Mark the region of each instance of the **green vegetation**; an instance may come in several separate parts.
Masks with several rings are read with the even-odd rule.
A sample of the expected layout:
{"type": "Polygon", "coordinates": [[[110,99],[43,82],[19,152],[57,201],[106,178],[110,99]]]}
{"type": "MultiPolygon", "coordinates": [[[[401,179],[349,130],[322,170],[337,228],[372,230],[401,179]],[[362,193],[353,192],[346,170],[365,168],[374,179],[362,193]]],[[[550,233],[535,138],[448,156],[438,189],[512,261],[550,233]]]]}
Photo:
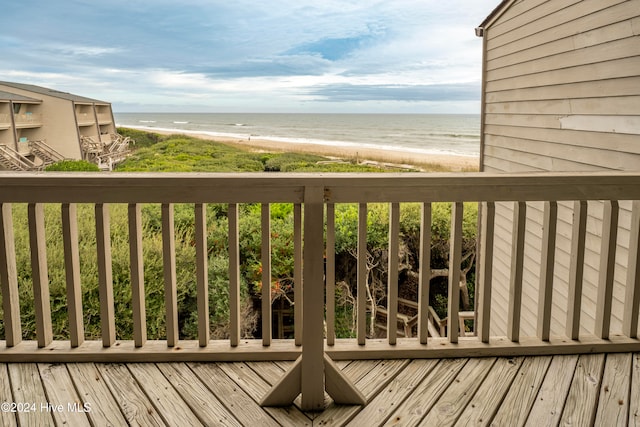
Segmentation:
{"type": "Polygon", "coordinates": [[[348,162],[335,162],[326,157],[301,153],[259,153],[227,144],[183,135],[160,135],[132,129],[118,129],[119,133],[135,140],[135,152],[124,162],[117,166],[116,171],[157,172],[317,172],[381,172],[386,170],[370,165],[360,165],[348,162]]]}
{"type": "Polygon", "coordinates": [[[67,172],[74,171],[84,171],[99,172],[100,170],[96,164],[83,160],[63,160],[58,162],[57,162],[50,165],[45,168],[45,171],[63,171],[67,172]]]}
{"type": "MultiPolygon", "coordinates": [[[[293,171],[380,170],[371,166],[364,168],[348,163],[319,163],[328,159],[317,156],[289,153],[252,153],[230,146],[183,136],[161,136],[138,131],[119,131],[137,140],[135,154],[119,167],[118,171],[293,171]]],[[[229,310],[228,305],[228,234],[227,205],[211,204],[207,206],[207,226],[211,332],[214,339],[228,337],[229,310]]],[[[336,208],[337,335],[341,337],[354,336],[353,304],[356,294],[356,261],[358,204],[338,204],[336,208]]],[[[190,339],[196,337],[197,325],[194,219],[194,205],[175,204],[175,245],[178,291],[178,306],[181,338],[190,339]]],[[[166,337],[160,205],[147,204],[142,209],[147,331],[149,339],[162,339],[166,337]]],[[[256,334],[258,314],[253,308],[262,286],[260,205],[244,204],[240,206],[240,244],[243,336],[256,334]]],[[[110,204],[112,263],[117,339],[131,339],[133,331],[129,258],[129,236],[126,205],[110,204]]],[[[78,205],[78,225],[84,320],[87,339],[97,339],[100,335],[100,318],[94,210],[93,205],[78,205]]],[[[55,339],[69,339],[63,244],[59,205],[45,205],[47,255],[54,333],[55,339]]],[[[272,280],[271,287],[275,298],[290,299],[293,282],[293,204],[271,204],[272,280]]],[[[388,204],[368,204],[367,272],[370,300],[377,304],[385,304],[388,253],[388,204]]],[[[24,339],[35,339],[35,320],[27,212],[25,204],[14,204],[13,209],[15,243],[24,339]]],[[[417,280],[421,205],[414,203],[401,204],[400,297],[417,300],[417,280]]],[[[432,250],[431,268],[438,273],[431,283],[431,303],[443,318],[446,314],[446,282],[443,278],[448,264],[450,204],[443,203],[432,206],[432,250]]],[[[467,294],[466,303],[472,303],[474,280],[473,264],[476,238],[477,204],[466,204],[464,219],[464,267],[466,271],[463,295],[467,294]]],[[[0,322],[0,337],[4,337],[4,326],[0,322]]]]}

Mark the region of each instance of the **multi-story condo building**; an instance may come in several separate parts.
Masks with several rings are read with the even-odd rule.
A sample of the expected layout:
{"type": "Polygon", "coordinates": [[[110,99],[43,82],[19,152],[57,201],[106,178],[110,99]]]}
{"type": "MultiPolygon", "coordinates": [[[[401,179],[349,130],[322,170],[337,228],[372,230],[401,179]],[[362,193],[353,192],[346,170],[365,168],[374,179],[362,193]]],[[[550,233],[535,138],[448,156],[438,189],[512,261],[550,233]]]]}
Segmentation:
{"type": "Polygon", "coordinates": [[[115,147],[113,143],[121,141],[116,132],[115,123],[110,103],[34,85],[0,81],[0,168],[17,170],[36,169],[47,163],[63,159],[85,159],[98,163],[111,164],[118,156],[108,156],[115,151],[123,153],[122,147],[115,147]]]}

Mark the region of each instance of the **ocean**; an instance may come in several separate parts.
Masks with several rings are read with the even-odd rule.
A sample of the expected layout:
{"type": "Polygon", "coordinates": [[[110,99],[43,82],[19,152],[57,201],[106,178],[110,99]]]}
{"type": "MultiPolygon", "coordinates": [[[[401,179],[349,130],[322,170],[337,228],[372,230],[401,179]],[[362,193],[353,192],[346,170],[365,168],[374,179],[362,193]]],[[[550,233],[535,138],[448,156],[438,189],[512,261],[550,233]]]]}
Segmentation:
{"type": "Polygon", "coordinates": [[[243,139],[252,138],[297,143],[317,143],[327,145],[374,148],[413,153],[479,157],[480,142],[480,116],[457,114],[327,114],[211,113],[114,113],[117,126],[152,130],[174,131],[178,133],[199,133],[243,139]]]}

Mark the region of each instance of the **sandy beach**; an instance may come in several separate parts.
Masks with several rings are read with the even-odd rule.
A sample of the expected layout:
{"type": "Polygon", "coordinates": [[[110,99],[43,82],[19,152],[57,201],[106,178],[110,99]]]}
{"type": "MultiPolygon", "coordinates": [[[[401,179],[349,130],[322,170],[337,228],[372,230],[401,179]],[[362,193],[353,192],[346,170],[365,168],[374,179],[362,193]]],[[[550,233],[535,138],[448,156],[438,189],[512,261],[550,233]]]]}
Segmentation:
{"type": "MultiPolygon", "coordinates": [[[[297,143],[260,139],[242,139],[230,137],[216,136],[194,132],[184,132],[190,136],[230,144],[252,150],[267,152],[301,152],[315,154],[333,158],[355,160],[360,163],[382,163],[415,168],[428,171],[441,171],[445,170],[456,171],[473,171],[478,170],[479,161],[478,157],[449,155],[426,154],[361,147],[354,148],[310,143],[297,143]]],[[[151,132],[165,135],[177,133],[173,132],[151,129],[146,129],[151,132]]]]}

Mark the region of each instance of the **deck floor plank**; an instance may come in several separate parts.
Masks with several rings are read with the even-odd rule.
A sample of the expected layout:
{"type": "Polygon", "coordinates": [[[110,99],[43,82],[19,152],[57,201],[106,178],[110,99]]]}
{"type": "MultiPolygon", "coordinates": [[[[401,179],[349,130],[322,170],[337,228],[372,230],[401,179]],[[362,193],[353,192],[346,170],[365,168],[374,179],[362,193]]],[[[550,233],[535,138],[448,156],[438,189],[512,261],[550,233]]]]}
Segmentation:
{"type": "Polygon", "coordinates": [[[220,367],[217,363],[189,363],[188,365],[198,377],[220,400],[225,406],[229,412],[233,413],[242,425],[253,426],[276,426],[279,424],[245,392],[239,385],[232,381],[220,367]]]}
{"type": "MultiPolygon", "coordinates": [[[[344,369],[345,374],[363,394],[369,403],[378,395],[382,392],[383,388],[399,374],[409,364],[409,360],[403,359],[397,360],[364,360],[354,361],[346,366],[344,369]]],[[[341,425],[346,424],[363,409],[361,406],[339,405],[331,402],[323,412],[319,414],[314,419],[314,425],[326,426],[341,425]]]]}
{"type": "Polygon", "coordinates": [[[198,418],[176,390],[155,364],[147,363],[134,363],[126,365],[130,371],[153,404],[160,415],[168,425],[181,425],[197,426],[202,424],[198,418]]]}
{"type": "Polygon", "coordinates": [[[635,353],[632,357],[632,364],[631,387],[630,395],[629,422],[629,426],[640,427],[640,353],[635,353]]]}
{"type": "Polygon", "coordinates": [[[431,409],[438,399],[455,378],[468,360],[463,358],[440,360],[423,378],[419,385],[412,390],[401,404],[396,406],[388,421],[385,425],[399,425],[406,426],[417,425],[431,409]]]}
{"type": "MultiPolygon", "coordinates": [[[[357,387],[364,395],[369,400],[400,373],[404,369],[411,363],[406,359],[399,359],[397,360],[383,360],[376,364],[368,371],[363,376],[361,371],[354,366],[354,370],[347,369],[345,375],[352,381],[357,383],[357,387]]],[[[359,363],[365,361],[358,361],[359,363]]]]}
{"type": "Polygon", "coordinates": [[[284,374],[285,376],[285,372],[278,364],[271,362],[245,362],[245,364],[251,368],[255,372],[268,383],[271,385],[275,384],[284,374]]]}
{"type": "Polygon", "coordinates": [[[221,425],[233,427],[239,427],[241,425],[219,400],[184,363],[160,363],[156,365],[164,375],[171,383],[181,397],[203,424],[208,426],[215,425],[221,425]]]}
{"type": "MultiPolygon", "coordinates": [[[[7,364],[0,364],[0,402],[4,402],[11,403],[15,401],[12,395],[7,364]]],[[[7,408],[10,410],[4,410],[0,411],[0,425],[10,427],[17,426],[16,414],[12,412],[10,407],[7,408]]]]}
{"type": "Polygon", "coordinates": [[[125,364],[101,364],[97,366],[111,393],[116,400],[128,424],[137,425],[155,425],[160,426],[164,425],[164,421],[148,397],[141,388],[125,364]]]}
{"type": "MultiPolygon", "coordinates": [[[[261,377],[252,369],[244,363],[239,362],[233,363],[222,363],[218,365],[227,375],[233,381],[237,384],[258,404],[271,388],[271,385],[261,377]]],[[[300,426],[311,426],[311,419],[309,418],[295,406],[290,406],[285,408],[271,407],[264,408],[280,425],[293,427],[300,426]]]]}
{"type": "Polygon", "coordinates": [[[39,373],[51,408],[54,419],[57,425],[82,426],[91,426],[87,417],[86,412],[90,411],[90,405],[85,409],[76,391],[68,370],[65,364],[38,364],[39,373]]]}
{"type": "Polygon", "coordinates": [[[492,422],[493,425],[517,426],[521,426],[525,423],[532,405],[545,376],[552,359],[552,356],[541,356],[539,357],[529,357],[525,359],[504,400],[492,422]]]}
{"type": "Polygon", "coordinates": [[[440,397],[430,412],[422,420],[419,425],[424,426],[452,426],[464,410],[467,404],[472,398],[497,359],[493,358],[477,358],[475,359],[470,359],[461,370],[452,384],[440,397]]]}
{"type": "Polygon", "coordinates": [[[93,363],[73,363],[67,364],[67,368],[80,398],[84,404],[88,404],[91,409],[87,414],[93,426],[115,426],[126,425],[126,422],[118,404],[110,391],[98,369],[93,363]]]}
{"type": "Polygon", "coordinates": [[[560,425],[567,426],[572,426],[593,425],[597,401],[602,379],[602,374],[605,358],[605,354],[587,354],[585,355],[580,355],[573,378],[560,421],[560,425]]]}
{"type": "Polygon", "coordinates": [[[31,363],[0,364],[0,397],[5,402],[34,402],[36,411],[16,413],[3,412],[0,425],[89,425],[98,426],[154,425],[295,426],[430,425],[568,425],[638,425],[640,406],[640,353],[600,354],[483,358],[341,361],[340,368],[366,397],[367,406],[337,405],[328,398],[324,412],[303,412],[295,405],[279,408],[262,408],[258,403],[266,391],[281,378],[287,365],[277,362],[136,363],[132,364],[104,363],[35,364],[31,363]],[[70,404],[80,408],[89,403],[90,412],[56,414],[45,405],[70,404]]]}
{"type": "Polygon", "coordinates": [[[574,375],[578,359],[578,355],[567,355],[565,356],[555,356],[552,361],[532,407],[525,425],[535,427],[544,425],[551,426],[557,426],[561,417],[574,375]]]}
{"type": "Polygon", "coordinates": [[[628,418],[630,387],[630,380],[632,357],[632,353],[623,353],[617,354],[611,353],[606,356],[603,378],[600,392],[595,424],[598,425],[626,425],[628,418]]]}
{"type": "Polygon", "coordinates": [[[24,405],[22,408],[18,407],[16,413],[19,426],[53,426],[55,425],[51,412],[42,409],[41,405],[45,405],[48,401],[42,383],[37,365],[34,363],[21,363],[19,364],[9,364],[9,375],[12,388],[13,402],[17,405],[24,405]]]}
{"type": "Polygon", "coordinates": [[[503,400],[524,359],[523,357],[505,358],[498,359],[463,412],[458,420],[458,424],[465,425],[486,426],[490,423],[503,400]]]}
{"type": "MultiPolygon", "coordinates": [[[[369,372],[376,370],[380,370],[383,366],[377,366],[381,363],[386,363],[391,361],[384,362],[379,360],[358,360],[351,363],[341,368],[347,378],[354,383],[359,383],[362,379],[366,377],[369,372]]],[[[369,384],[373,384],[374,381],[369,382],[369,379],[363,381],[360,385],[361,387],[369,384]]],[[[363,392],[366,396],[367,393],[364,390],[363,392]]]]}

